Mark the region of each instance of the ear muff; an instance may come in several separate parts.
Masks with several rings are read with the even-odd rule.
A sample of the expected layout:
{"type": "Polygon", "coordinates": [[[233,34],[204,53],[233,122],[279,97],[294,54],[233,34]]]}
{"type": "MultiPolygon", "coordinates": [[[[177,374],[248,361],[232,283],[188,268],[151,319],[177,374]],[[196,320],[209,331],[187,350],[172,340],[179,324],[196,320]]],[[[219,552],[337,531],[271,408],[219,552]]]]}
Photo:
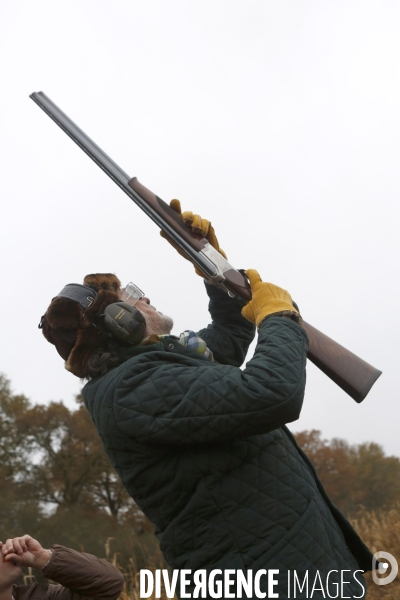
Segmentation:
{"type": "MultiPolygon", "coordinates": [[[[93,325],[100,328],[105,334],[111,336],[120,341],[130,344],[138,344],[143,338],[145,334],[146,322],[142,313],[135,307],[123,302],[116,302],[110,304],[105,308],[103,313],[93,321],[93,325]]],[[[78,284],[67,284],[57,296],[67,298],[76,302],[82,307],[85,312],[90,307],[96,303],[98,296],[97,292],[87,286],[78,284]]],[[[41,328],[41,322],[38,327],[41,328]]]]}
{"type": "Polygon", "coordinates": [[[146,326],[146,322],[144,316],[138,309],[123,302],[109,304],[105,309],[103,315],[101,315],[101,320],[103,328],[111,334],[115,338],[126,343],[135,344],[139,343],[144,337],[146,326]]]}

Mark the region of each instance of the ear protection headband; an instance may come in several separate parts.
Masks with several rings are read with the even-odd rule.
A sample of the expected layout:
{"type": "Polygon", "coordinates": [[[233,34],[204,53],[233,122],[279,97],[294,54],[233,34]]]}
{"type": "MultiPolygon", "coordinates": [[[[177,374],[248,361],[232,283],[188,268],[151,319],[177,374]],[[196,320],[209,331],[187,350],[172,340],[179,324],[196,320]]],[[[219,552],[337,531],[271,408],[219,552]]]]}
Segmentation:
{"type": "MultiPolygon", "coordinates": [[[[99,328],[107,335],[125,343],[132,344],[137,344],[143,339],[146,326],[146,322],[142,313],[135,307],[121,301],[110,304],[105,308],[104,313],[100,314],[93,325],[99,328]]],[[[86,311],[92,304],[96,302],[98,296],[97,292],[87,286],[79,284],[67,284],[56,297],[64,297],[76,302],[86,311]]]]}

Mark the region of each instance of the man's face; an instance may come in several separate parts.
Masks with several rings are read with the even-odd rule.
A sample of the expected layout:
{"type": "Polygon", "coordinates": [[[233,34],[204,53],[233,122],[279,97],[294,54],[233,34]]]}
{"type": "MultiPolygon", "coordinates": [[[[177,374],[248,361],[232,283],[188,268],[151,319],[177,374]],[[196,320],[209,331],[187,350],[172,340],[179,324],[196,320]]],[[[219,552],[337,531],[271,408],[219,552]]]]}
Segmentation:
{"type": "Polygon", "coordinates": [[[130,298],[123,300],[124,291],[120,291],[120,298],[129,305],[134,306],[142,313],[146,321],[146,327],[145,336],[169,334],[171,331],[173,326],[173,322],[172,318],[156,310],[156,308],[150,304],[150,299],[144,296],[140,299],[134,298],[130,298]]]}
{"type": "MultiPolygon", "coordinates": [[[[11,561],[3,562],[3,555],[4,554],[0,553],[0,593],[6,590],[17,581],[22,572],[20,567],[11,561]]],[[[2,542],[0,542],[0,550],[2,546],[2,542]]]]}

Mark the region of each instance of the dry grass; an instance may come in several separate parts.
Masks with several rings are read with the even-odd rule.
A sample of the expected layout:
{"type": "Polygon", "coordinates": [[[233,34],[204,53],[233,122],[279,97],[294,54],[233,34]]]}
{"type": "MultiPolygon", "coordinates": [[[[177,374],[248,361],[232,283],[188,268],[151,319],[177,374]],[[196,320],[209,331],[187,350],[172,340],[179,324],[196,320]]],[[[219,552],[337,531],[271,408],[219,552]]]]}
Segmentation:
{"type": "MultiPolygon", "coordinates": [[[[108,559],[115,566],[120,569],[124,576],[125,582],[124,588],[118,600],[140,600],[140,584],[139,580],[140,574],[140,569],[138,568],[137,561],[133,558],[129,558],[129,563],[125,569],[119,563],[119,552],[114,553],[112,558],[108,557],[109,549],[107,546],[109,540],[107,540],[106,547],[106,555],[108,559]]],[[[168,567],[158,546],[157,546],[151,555],[147,556],[146,565],[144,568],[150,570],[154,575],[156,569],[167,569],[168,567]]],[[[161,600],[168,600],[162,583],[161,590],[161,600]]],[[[149,598],[151,600],[155,600],[155,590],[149,598]]]]}
{"type": "MultiPolygon", "coordinates": [[[[395,508],[386,511],[382,510],[379,514],[373,511],[360,510],[356,517],[350,520],[352,524],[370,549],[374,553],[378,551],[386,551],[393,555],[400,564],[400,504],[395,508]]],[[[368,586],[367,600],[400,600],[400,579],[399,574],[392,583],[382,586],[378,586],[373,582],[371,573],[366,573],[366,578],[368,586]]]]}

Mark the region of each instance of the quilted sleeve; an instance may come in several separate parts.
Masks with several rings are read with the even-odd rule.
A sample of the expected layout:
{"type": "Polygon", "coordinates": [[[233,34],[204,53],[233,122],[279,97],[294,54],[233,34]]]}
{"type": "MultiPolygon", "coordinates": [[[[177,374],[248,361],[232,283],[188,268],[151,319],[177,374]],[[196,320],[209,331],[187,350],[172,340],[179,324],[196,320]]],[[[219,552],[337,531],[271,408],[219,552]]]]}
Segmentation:
{"type": "Polygon", "coordinates": [[[124,582],[123,576],[118,569],[105,560],[86,553],[82,553],[60,545],[52,546],[53,554],[49,562],[42,570],[43,575],[47,578],[58,583],[60,585],[48,585],[46,600],[116,600],[121,594],[124,582]]]}
{"type": "Polygon", "coordinates": [[[229,297],[228,294],[212,285],[205,284],[207,292],[210,298],[209,305],[209,311],[213,322],[206,328],[197,333],[202,338],[213,353],[215,360],[220,363],[240,367],[244,361],[250,344],[253,340],[255,335],[255,326],[241,315],[241,310],[244,304],[239,300],[229,297]]]}
{"type": "Polygon", "coordinates": [[[215,364],[208,361],[193,361],[189,364],[178,363],[172,354],[164,353],[164,360],[160,361],[160,353],[155,352],[144,355],[127,370],[119,382],[114,394],[113,412],[118,426],[125,434],[144,444],[176,444],[213,443],[267,432],[298,419],[302,405],[306,380],[305,369],[308,341],[304,330],[290,319],[270,317],[260,325],[258,342],[254,356],[243,371],[235,367],[215,364]]]}

